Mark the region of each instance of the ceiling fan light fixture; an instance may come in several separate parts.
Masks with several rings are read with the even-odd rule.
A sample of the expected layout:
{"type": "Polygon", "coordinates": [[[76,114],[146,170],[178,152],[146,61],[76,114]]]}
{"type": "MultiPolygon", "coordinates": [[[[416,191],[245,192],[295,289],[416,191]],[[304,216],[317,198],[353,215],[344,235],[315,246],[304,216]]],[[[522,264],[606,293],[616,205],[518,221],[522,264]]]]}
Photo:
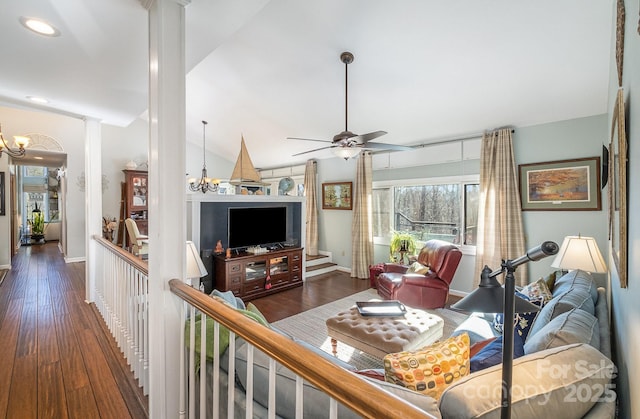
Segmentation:
{"type": "Polygon", "coordinates": [[[343,160],[348,160],[351,158],[353,158],[359,154],[360,150],[360,148],[350,147],[335,147],[333,148],[332,149],[333,153],[338,157],[345,159],[343,160]]]}

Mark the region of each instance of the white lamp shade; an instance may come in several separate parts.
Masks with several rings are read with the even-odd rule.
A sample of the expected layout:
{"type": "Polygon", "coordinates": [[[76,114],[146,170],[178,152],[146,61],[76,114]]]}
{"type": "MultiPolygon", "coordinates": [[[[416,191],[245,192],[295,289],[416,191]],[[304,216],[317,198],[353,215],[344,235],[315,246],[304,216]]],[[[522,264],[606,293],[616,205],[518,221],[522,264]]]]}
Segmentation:
{"type": "Polygon", "coordinates": [[[187,279],[198,278],[198,279],[208,274],[208,273],[199,255],[199,253],[195,245],[192,241],[187,241],[186,244],[187,268],[186,277],[187,279]]]}
{"type": "Polygon", "coordinates": [[[555,268],[570,270],[578,269],[592,273],[606,273],[607,269],[606,265],[594,238],[590,237],[574,236],[566,236],[559,251],[551,266],[555,268]]]}

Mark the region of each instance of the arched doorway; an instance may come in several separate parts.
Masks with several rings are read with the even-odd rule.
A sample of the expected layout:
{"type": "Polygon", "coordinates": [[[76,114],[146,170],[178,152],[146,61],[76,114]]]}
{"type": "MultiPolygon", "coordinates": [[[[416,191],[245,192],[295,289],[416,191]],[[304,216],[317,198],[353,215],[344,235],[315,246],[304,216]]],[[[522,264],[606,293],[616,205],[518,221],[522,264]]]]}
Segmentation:
{"type": "Polygon", "coordinates": [[[31,244],[47,238],[54,240],[59,240],[59,246],[62,253],[66,254],[66,230],[65,201],[66,181],[64,174],[67,162],[67,156],[60,144],[52,137],[42,134],[33,133],[24,135],[30,139],[24,156],[20,158],[13,158],[12,163],[15,167],[11,174],[11,235],[12,255],[16,253],[20,245],[31,244]]]}

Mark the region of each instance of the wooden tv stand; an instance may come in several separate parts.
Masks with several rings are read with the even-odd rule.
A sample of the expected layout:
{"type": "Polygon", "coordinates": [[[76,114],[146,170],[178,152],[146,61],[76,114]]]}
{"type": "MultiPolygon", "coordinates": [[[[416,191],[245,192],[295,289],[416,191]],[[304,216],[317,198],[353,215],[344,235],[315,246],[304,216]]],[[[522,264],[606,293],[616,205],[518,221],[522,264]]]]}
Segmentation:
{"type": "Polygon", "coordinates": [[[287,248],[259,254],[242,253],[237,254],[233,253],[229,259],[223,254],[215,256],[215,288],[221,291],[231,290],[235,295],[246,301],[257,298],[302,285],[302,248],[287,248]],[[272,287],[267,289],[268,279],[272,287]]]}

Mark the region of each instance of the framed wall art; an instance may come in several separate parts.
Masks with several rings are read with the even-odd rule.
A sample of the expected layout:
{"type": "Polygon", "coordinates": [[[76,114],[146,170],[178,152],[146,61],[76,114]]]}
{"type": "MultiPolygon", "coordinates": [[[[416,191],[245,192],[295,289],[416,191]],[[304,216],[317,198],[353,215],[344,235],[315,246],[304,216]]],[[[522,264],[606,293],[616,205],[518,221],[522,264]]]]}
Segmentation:
{"type": "Polygon", "coordinates": [[[5,199],[5,172],[0,172],[0,216],[5,216],[6,214],[5,199]]]}
{"type": "Polygon", "coordinates": [[[626,288],[628,279],[627,270],[627,251],[628,247],[627,222],[628,209],[627,204],[627,168],[628,160],[625,115],[626,114],[623,89],[619,89],[613,113],[611,129],[611,140],[609,150],[609,207],[609,234],[611,243],[613,259],[618,273],[621,288],[626,288]]]}
{"type": "Polygon", "coordinates": [[[624,0],[617,0],[616,15],[616,38],[615,51],[616,65],[618,80],[618,86],[622,86],[623,74],[624,41],[625,19],[625,9],[624,0]]]}
{"type": "Polygon", "coordinates": [[[555,210],[568,211],[578,211],[601,210],[600,173],[600,157],[585,158],[545,162],[519,165],[519,178],[522,210],[530,210],[551,211],[555,210]]]}
{"type": "Polygon", "coordinates": [[[352,182],[335,182],[333,183],[322,183],[322,209],[348,210],[352,210],[352,182]]]}

